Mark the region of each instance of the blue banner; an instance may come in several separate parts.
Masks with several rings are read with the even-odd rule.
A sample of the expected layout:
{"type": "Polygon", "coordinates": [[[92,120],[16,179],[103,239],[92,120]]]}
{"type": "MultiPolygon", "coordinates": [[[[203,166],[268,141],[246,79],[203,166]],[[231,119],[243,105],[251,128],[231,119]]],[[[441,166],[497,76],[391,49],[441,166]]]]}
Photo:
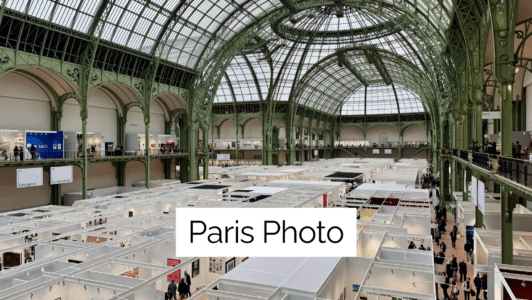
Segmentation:
{"type": "Polygon", "coordinates": [[[35,159],[63,158],[63,147],[64,149],[63,140],[64,136],[63,131],[59,131],[55,133],[26,132],[26,145],[27,151],[31,153],[31,147],[34,146],[35,148],[35,159]]]}

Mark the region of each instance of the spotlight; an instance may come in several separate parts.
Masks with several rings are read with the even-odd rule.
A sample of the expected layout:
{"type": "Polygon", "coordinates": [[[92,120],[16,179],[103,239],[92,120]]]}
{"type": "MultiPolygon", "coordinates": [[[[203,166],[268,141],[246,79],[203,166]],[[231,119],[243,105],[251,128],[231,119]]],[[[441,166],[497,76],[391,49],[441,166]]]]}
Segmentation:
{"type": "Polygon", "coordinates": [[[526,287],[526,285],[524,281],[523,281],[521,285],[524,287],[526,287]]]}
{"type": "Polygon", "coordinates": [[[41,272],[44,272],[44,267],[41,267],[41,272]]]}
{"type": "Polygon", "coordinates": [[[28,276],[31,274],[29,272],[25,272],[27,277],[28,276]]]}

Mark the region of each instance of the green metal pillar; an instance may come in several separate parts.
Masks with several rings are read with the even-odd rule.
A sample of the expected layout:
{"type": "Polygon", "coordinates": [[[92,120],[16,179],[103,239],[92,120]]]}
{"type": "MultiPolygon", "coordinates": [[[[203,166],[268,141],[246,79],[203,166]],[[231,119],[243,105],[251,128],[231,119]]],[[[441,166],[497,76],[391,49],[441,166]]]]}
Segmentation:
{"type": "Polygon", "coordinates": [[[464,202],[469,201],[469,191],[468,187],[471,180],[472,175],[471,174],[471,170],[468,168],[464,168],[465,178],[464,176],[465,185],[464,183],[463,194],[463,198],[462,198],[464,202]]]}
{"type": "Polygon", "coordinates": [[[399,157],[400,159],[403,158],[403,146],[404,144],[403,139],[404,133],[404,129],[402,129],[400,130],[399,139],[399,157]]]}
{"type": "MultiPolygon", "coordinates": [[[[148,190],[150,186],[150,184],[149,186],[150,180],[150,143],[149,138],[150,118],[150,104],[143,106],[144,115],[145,131],[145,162],[144,160],[145,168],[145,186],[148,190]]],[[[149,100],[148,98],[148,102],[149,104],[149,100]]]]}
{"type": "Polygon", "coordinates": [[[441,192],[440,199],[444,201],[442,203],[445,207],[450,208],[449,185],[449,174],[448,170],[449,166],[449,161],[446,159],[441,159],[442,169],[440,175],[441,180],[440,182],[441,192]]]}
{"type": "Polygon", "coordinates": [[[203,142],[204,151],[203,170],[203,179],[207,179],[209,178],[208,171],[208,166],[209,156],[210,154],[208,150],[208,130],[206,129],[204,130],[203,131],[203,136],[204,144],[203,142]]]}
{"type": "Polygon", "coordinates": [[[82,127],[82,148],[83,158],[81,163],[82,181],[82,199],[87,199],[88,181],[88,164],[87,141],[87,109],[87,101],[80,101],[86,103],[79,105],[85,106],[85,108],[82,107],[81,111],[82,127]]]}
{"type": "MultiPolygon", "coordinates": [[[[62,199],[61,184],[57,184],[55,185],[51,185],[51,204],[58,205],[62,205],[62,199]]],[[[52,111],[52,123],[51,130],[54,131],[61,131],[61,123],[63,114],[62,113],[62,108],[56,111],[52,111]]],[[[47,167],[48,171],[51,169],[47,167]]]]}
{"type": "Polygon", "coordinates": [[[115,167],[116,173],[117,185],[120,186],[126,186],[126,162],[113,162],[113,166],[115,167]]]}
{"type": "Polygon", "coordinates": [[[190,163],[188,158],[183,158],[181,159],[180,160],[180,181],[183,183],[189,182],[194,180],[190,180],[190,178],[189,167],[190,163]]]}
{"type": "Polygon", "coordinates": [[[125,116],[120,116],[120,114],[117,118],[117,145],[114,146],[116,147],[120,146],[122,150],[125,150],[126,136],[126,131],[127,117],[125,116]]]}
{"type": "Polygon", "coordinates": [[[475,111],[475,120],[474,118],[475,124],[475,139],[479,144],[480,148],[479,152],[483,152],[483,146],[482,148],[484,137],[484,135],[482,123],[482,104],[476,104],[474,105],[475,111]]]}
{"type": "MultiPolygon", "coordinates": [[[[242,136],[243,138],[243,132],[244,134],[243,130],[244,130],[243,126],[237,125],[239,124],[237,121],[236,130],[236,147],[235,151],[236,155],[236,165],[240,164],[239,163],[239,128],[242,127],[241,129],[242,131],[242,136]]],[[[238,119],[237,120],[238,122],[238,119]]]]}
{"type": "Polygon", "coordinates": [[[502,251],[501,256],[503,264],[513,264],[513,239],[512,218],[513,210],[511,198],[512,196],[507,186],[501,184],[501,249],[502,251]]]}

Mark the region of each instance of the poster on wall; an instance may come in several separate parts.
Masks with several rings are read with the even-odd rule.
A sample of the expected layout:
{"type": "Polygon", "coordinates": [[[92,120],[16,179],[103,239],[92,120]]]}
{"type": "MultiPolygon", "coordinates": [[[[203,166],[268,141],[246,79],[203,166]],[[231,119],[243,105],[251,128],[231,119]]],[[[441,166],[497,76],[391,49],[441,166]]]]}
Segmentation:
{"type": "Polygon", "coordinates": [[[222,274],[222,259],[218,257],[209,257],[209,272],[217,274],[222,274]]]}
{"type": "Polygon", "coordinates": [[[17,169],[17,188],[25,188],[29,187],[42,186],[43,184],[43,169],[42,167],[40,168],[33,168],[17,169]]]}
{"type": "Polygon", "coordinates": [[[372,152],[374,154],[380,154],[380,149],[373,149],[372,152]]]}
{"type": "Polygon", "coordinates": [[[73,166],[63,166],[61,167],[51,167],[50,170],[50,185],[55,185],[59,184],[72,183],[73,181],[73,166]]]}
{"type": "Polygon", "coordinates": [[[235,266],[235,258],[233,258],[227,261],[225,266],[226,268],[226,273],[232,270],[235,266]]]}
{"type": "Polygon", "coordinates": [[[36,147],[35,148],[35,159],[44,159],[59,158],[63,158],[63,148],[64,136],[63,131],[51,132],[36,132],[26,131],[26,147],[27,151],[31,153],[32,146],[36,147]]]}
{"type": "Polygon", "coordinates": [[[196,261],[192,262],[192,278],[193,278],[199,275],[200,271],[200,261],[198,258],[196,261]]]}
{"type": "MultiPolygon", "coordinates": [[[[177,271],[172,273],[167,276],[167,281],[169,282],[173,280],[177,283],[180,282],[180,278],[181,270],[179,270],[177,271]]],[[[168,258],[167,261],[167,266],[173,267],[178,265],[180,264],[180,260],[176,259],[172,259],[168,258]]]]}
{"type": "Polygon", "coordinates": [[[482,181],[478,181],[478,190],[477,194],[478,200],[477,198],[478,205],[477,203],[478,209],[483,213],[481,214],[485,214],[485,185],[482,181]]]}
{"type": "Polygon", "coordinates": [[[229,161],[230,159],[230,154],[217,154],[217,160],[220,161],[229,161]]]}
{"type": "Polygon", "coordinates": [[[478,205],[478,197],[477,182],[477,178],[473,176],[472,175],[471,184],[471,201],[476,205],[478,205]]]}
{"type": "Polygon", "coordinates": [[[392,154],[392,149],[384,149],[384,154],[392,154]]]}

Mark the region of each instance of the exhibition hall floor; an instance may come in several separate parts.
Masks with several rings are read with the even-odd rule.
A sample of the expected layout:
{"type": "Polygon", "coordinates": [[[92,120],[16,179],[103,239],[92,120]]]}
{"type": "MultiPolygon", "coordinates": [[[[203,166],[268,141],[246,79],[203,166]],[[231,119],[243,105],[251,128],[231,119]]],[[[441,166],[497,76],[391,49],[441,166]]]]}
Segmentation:
{"type": "MultiPolygon", "coordinates": [[[[476,293],[473,282],[474,276],[474,267],[471,263],[467,261],[467,255],[464,249],[465,237],[461,234],[459,234],[456,243],[456,250],[452,246],[452,242],[450,237],[450,233],[456,223],[453,214],[448,212],[447,216],[447,220],[446,232],[441,235],[440,245],[443,240],[447,246],[445,254],[446,262],[444,266],[449,262],[450,264],[452,255],[456,256],[459,264],[463,260],[467,263],[468,267],[468,273],[467,275],[470,279],[471,284],[476,293]]],[[[463,299],[464,295],[461,282],[457,282],[458,288],[460,292],[457,299],[463,299]]],[[[438,299],[444,299],[443,291],[441,287],[442,286],[438,286],[438,299]]],[[[433,239],[433,249],[435,249],[437,254],[440,250],[440,248],[433,239]]],[[[451,285],[448,290],[449,295],[451,291],[451,285]]],[[[475,297],[471,297],[471,299],[476,299],[476,295],[475,297]]],[[[484,299],[481,294],[480,299],[484,299]]],[[[457,279],[460,279],[459,275],[457,279]]]]}

